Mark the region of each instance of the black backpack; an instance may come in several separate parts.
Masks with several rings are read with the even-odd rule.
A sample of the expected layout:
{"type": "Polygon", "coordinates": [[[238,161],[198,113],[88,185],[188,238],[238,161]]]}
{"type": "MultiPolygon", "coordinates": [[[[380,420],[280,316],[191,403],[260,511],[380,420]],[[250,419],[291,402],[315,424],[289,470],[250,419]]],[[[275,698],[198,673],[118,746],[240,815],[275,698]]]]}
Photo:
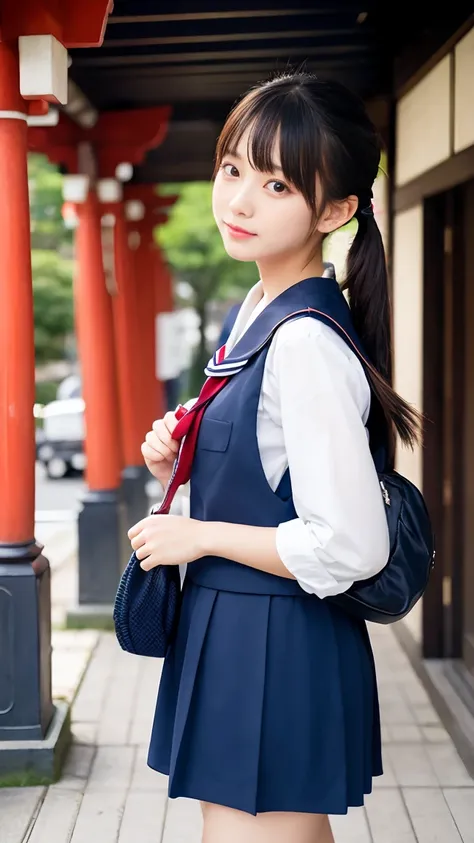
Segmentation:
{"type": "MultiPolygon", "coordinates": [[[[347,592],[325,598],[360,619],[385,624],[395,622],[406,616],[425,591],[435,560],[434,536],[430,517],[422,493],[412,482],[394,470],[386,470],[385,465],[386,449],[380,439],[378,443],[372,450],[384,501],[390,537],[390,550],[387,564],[379,573],[366,580],[356,581],[347,592]]],[[[366,371],[371,366],[358,344],[330,313],[308,308],[301,312],[301,316],[311,315],[333,328],[356,354],[366,371]]],[[[379,411],[378,415],[379,431],[383,423],[379,411]]]]}

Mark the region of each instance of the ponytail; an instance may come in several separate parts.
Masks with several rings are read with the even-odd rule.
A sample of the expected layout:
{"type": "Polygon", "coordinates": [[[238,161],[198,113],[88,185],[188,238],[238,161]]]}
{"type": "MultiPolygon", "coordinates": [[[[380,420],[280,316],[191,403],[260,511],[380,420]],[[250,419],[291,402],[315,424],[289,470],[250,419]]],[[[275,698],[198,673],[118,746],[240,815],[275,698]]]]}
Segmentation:
{"type": "Polygon", "coordinates": [[[370,204],[366,207],[360,202],[356,215],[358,230],[348,254],[346,279],[343,286],[348,292],[354,326],[371,363],[367,372],[372,389],[388,426],[389,433],[388,452],[389,463],[393,465],[396,431],[404,444],[413,447],[419,439],[421,414],[398,395],[392,388],[392,364],[391,313],[385,255],[382,238],[370,204]]]}

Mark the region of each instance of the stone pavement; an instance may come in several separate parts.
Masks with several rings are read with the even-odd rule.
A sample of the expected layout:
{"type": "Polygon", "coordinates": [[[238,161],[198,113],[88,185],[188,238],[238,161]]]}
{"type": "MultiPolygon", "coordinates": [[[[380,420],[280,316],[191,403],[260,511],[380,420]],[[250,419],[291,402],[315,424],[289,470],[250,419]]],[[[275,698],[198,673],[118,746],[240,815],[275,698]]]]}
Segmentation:
{"type": "MultiPolygon", "coordinates": [[[[82,668],[78,654],[98,642],[73,707],[74,744],[61,781],[51,788],[0,789],[0,843],[199,843],[201,830],[200,808],[191,800],[167,800],[165,778],[146,767],[146,753],[161,664],[158,660],[136,658],[120,651],[113,635],[107,632],[81,643],[81,634],[95,637],[97,633],[56,633],[56,651],[63,649],[63,669],[57,663],[56,682],[62,681],[66,695],[68,684],[63,678],[68,660],[64,655],[69,640],[69,686],[82,668]]],[[[385,775],[376,781],[373,794],[367,798],[366,807],[351,810],[347,816],[330,818],[338,843],[474,843],[474,782],[466,771],[391,629],[372,626],[370,631],[377,659],[383,726],[385,775]]]]}

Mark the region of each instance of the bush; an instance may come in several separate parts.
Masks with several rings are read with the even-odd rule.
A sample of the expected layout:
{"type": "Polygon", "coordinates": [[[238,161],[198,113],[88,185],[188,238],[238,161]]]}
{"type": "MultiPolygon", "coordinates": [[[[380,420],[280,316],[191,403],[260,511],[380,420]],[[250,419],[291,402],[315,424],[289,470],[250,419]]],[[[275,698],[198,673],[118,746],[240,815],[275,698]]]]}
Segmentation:
{"type": "Polygon", "coordinates": [[[35,394],[35,403],[42,404],[46,404],[56,399],[57,391],[60,381],[54,380],[56,381],[44,381],[36,383],[35,394]]]}

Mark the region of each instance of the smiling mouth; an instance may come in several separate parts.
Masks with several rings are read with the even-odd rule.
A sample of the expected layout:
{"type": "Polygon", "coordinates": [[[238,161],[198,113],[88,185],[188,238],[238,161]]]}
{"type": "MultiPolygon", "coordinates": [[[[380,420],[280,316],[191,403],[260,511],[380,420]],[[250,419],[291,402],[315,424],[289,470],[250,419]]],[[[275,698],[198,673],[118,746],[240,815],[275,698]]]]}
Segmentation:
{"type": "Polygon", "coordinates": [[[249,236],[256,236],[255,234],[239,227],[235,226],[232,225],[226,222],[225,221],[225,225],[232,231],[238,234],[241,234],[249,236]]]}

